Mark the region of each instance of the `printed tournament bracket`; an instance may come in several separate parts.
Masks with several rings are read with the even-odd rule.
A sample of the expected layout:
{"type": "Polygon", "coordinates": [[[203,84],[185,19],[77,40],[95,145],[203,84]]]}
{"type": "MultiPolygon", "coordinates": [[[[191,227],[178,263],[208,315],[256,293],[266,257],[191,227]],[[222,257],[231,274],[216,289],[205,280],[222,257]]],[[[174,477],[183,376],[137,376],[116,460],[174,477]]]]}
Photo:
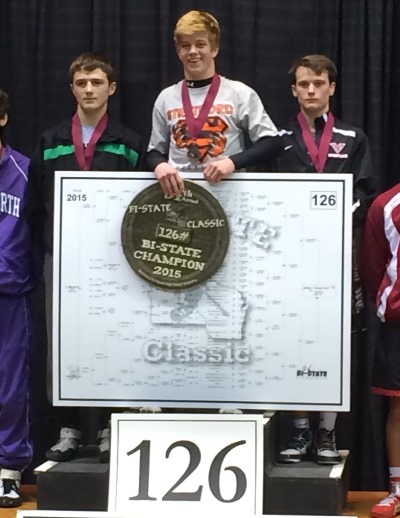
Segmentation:
{"type": "MultiPolygon", "coordinates": [[[[200,173],[188,173],[184,180],[193,180],[217,197],[229,220],[229,247],[222,265],[210,279],[190,289],[161,289],[136,274],[125,257],[121,240],[121,223],[134,198],[155,183],[153,173],[92,172],[79,174],[60,171],[56,178],[54,252],[54,358],[55,400],[59,405],[96,406],[146,406],[219,408],[224,405],[241,408],[308,409],[346,410],[349,405],[352,175],[327,174],[241,173],[216,185],[207,185],[200,173]]],[[[199,245],[187,242],[186,228],[179,231],[180,243],[165,240],[163,245],[179,253],[171,254],[174,262],[188,260],[202,262],[199,245]]],[[[146,241],[143,252],[158,253],[146,241]]],[[[162,230],[174,239],[173,229],[162,230]]],[[[157,241],[146,233],[141,239],[157,241]]],[[[174,267],[150,262],[150,266],[174,267]]],[[[162,198],[162,204],[170,204],[169,198],[162,198]]],[[[211,225],[205,218],[200,225],[211,225]]]]}

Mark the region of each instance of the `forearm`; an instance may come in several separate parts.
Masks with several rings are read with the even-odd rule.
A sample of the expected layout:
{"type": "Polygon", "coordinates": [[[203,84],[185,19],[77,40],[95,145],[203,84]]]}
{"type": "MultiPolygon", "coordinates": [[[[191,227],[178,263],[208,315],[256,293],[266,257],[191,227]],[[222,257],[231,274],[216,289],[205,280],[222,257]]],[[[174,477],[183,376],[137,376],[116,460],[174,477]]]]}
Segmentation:
{"type": "Polygon", "coordinates": [[[229,157],[233,162],[236,170],[248,167],[275,159],[283,151],[283,141],[281,137],[277,136],[273,137],[265,137],[259,140],[249,148],[240,153],[238,153],[229,157]]]}
{"type": "Polygon", "coordinates": [[[145,160],[145,166],[148,170],[153,171],[155,171],[156,167],[160,164],[164,162],[168,162],[167,157],[160,152],[154,149],[147,153],[145,160]]]}

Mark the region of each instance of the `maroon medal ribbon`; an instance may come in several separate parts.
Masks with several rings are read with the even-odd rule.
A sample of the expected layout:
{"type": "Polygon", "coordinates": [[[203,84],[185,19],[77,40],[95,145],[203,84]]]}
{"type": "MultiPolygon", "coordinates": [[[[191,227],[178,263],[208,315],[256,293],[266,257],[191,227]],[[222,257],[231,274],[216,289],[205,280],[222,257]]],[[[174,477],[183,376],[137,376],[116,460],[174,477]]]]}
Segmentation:
{"type": "Polygon", "coordinates": [[[81,171],[89,171],[92,163],[96,144],[107,126],[108,118],[107,112],[104,114],[97,124],[86,148],[84,147],[82,139],[82,132],[81,123],[78,115],[76,112],[72,119],[72,139],[75,151],[75,156],[81,171]]]}
{"type": "Polygon", "coordinates": [[[221,81],[220,75],[214,74],[211,84],[199,113],[198,117],[194,117],[193,110],[189,94],[189,90],[185,79],[182,83],[182,99],[186,122],[191,139],[196,139],[208,117],[210,109],[212,106],[218,92],[221,81]]]}
{"type": "Polygon", "coordinates": [[[329,112],[322,134],[319,147],[317,145],[313,137],[306,119],[303,113],[299,112],[297,116],[297,119],[301,127],[303,140],[306,146],[313,164],[317,172],[322,172],[326,162],[330,143],[332,138],[334,119],[333,115],[329,112]]]}

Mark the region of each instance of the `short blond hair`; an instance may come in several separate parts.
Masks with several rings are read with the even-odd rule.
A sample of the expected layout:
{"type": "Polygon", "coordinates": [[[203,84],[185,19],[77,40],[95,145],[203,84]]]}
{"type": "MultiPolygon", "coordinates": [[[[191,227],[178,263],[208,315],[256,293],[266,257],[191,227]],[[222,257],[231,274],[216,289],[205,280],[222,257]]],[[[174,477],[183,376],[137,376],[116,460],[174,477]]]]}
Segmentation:
{"type": "Polygon", "coordinates": [[[177,23],[174,32],[175,45],[179,45],[179,38],[183,35],[189,35],[198,32],[206,31],[209,36],[209,41],[214,48],[219,48],[220,40],[220,27],[216,18],[211,14],[206,12],[193,10],[187,13],[180,18],[177,23]]]}

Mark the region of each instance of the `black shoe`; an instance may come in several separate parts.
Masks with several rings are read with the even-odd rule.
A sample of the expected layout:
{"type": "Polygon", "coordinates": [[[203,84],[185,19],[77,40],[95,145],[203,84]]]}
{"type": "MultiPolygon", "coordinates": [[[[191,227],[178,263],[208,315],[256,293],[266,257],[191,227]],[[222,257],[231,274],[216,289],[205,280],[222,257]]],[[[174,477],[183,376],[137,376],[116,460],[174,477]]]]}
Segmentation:
{"type": "Polygon", "coordinates": [[[312,443],[312,435],[311,430],[307,428],[303,429],[294,428],[292,438],[289,442],[288,446],[279,452],[277,458],[278,462],[287,463],[298,463],[303,460],[307,457],[310,451],[312,443]]]}
{"type": "Polygon", "coordinates": [[[8,508],[19,507],[22,503],[22,499],[19,491],[20,489],[20,482],[21,481],[7,478],[0,478],[0,508],[8,508]]]}
{"type": "Polygon", "coordinates": [[[335,430],[319,429],[316,439],[315,446],[315,454],[317,463],[323,465],[333,465],[338,464],[342,462],[342,457],[339,453],[336,447],[335,430]]]}
{"type": "Polygon", "coordinates": [[[77,456],[79,448],[81,441],[82,433],[78,430],[72,428],[62,427],[60,433],[60,437],[57,443],[49,449],[46,453],[46,459],[57,462],[64,462],[72,460],[77,456]]]}

